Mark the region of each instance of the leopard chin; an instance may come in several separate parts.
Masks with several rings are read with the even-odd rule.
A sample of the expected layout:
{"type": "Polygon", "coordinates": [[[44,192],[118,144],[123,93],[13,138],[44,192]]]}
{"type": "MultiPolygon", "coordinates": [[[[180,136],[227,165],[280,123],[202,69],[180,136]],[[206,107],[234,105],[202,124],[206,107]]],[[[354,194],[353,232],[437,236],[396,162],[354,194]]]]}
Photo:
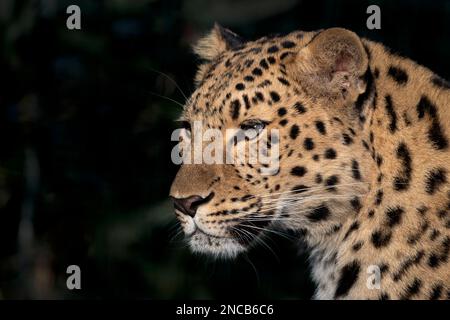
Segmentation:
{"type": "Polygon", "coordinates": [[[204,232],[197,228],[197,230],[189,236],[189,245],[192,251],[195,253],[207,254],[216,258],[233,259],[237,257],[241,253],[247,251],[247,247],[243,244],[239,242],[239,240],[233,237],[220,237],[211,235],[204,232]]]}
{"type": "Polygon", "coordinates": [[[185,223],[183,228],[191,250],[196,253],[201,253],[218,258],[232,259],[237,257],[240,253],[248,251],[252,246],[258,242],[258,239],[271,224],[271,220],[253,221],[246,221],[245,219],[241,222],[229,227],[230,231],[223,236],[214,234],[203,228],[195,223],[193,218],[190,222],[185,223]]]}

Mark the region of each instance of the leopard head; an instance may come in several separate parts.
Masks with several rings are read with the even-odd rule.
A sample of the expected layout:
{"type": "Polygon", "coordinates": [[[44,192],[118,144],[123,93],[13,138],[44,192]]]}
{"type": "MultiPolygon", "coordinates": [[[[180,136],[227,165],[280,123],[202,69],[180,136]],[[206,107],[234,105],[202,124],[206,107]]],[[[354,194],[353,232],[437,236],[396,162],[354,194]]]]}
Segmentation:
{"type": "MultiPolygon", "coordinates": [[[[367,177],[369,169],[360,164],[367,153],[360,139],[363,129],[362,102],[370,96],[370,74],[368,77],[368,55],[360,38],[351,31],[336,28],[315,32],[294,32],[284,36],[274,36],[246,42],[229,30],[216,25],[208,35],[199,41],[194,50],[204,62],[199,68],[196,77],[196,90],[187,101],[180,120],[184,125],[184,142],[192,146],[196,135],[212,130],[218,134],[210,134],[214,139],[200,138],[197,142],[207,151],[210,143],[221,143],[224,147],[209,153],[214,157],[226,159],[226,146],[230,145],[248,150],[241,160],[230,163],[224,161],[192,161],[182,164],[171,187],[170,195],[174,202],[176,215],[193,250],[223,257],[233,257],[246,250],[267,231],[286,229],[299,230],[317,238],[336,227],[344,219],[358,210],[359,204],[358,196],[367,192],[367,177]],[[250,161],[251,148],[263,148],[273,162],[250,161]],[[246,133],[241,139],[226,135],[227,130],[246,133]]],[[[193,148],[183,154],[193,154],[193,148]]]]}

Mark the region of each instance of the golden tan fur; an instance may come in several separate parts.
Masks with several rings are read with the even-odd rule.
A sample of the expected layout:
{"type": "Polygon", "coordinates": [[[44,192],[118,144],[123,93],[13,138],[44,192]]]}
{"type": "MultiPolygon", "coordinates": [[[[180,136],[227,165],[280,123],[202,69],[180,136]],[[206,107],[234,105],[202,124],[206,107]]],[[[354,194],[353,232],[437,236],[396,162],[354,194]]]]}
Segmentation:
{"type": "Polygon", "coordinates": [[[319,32],[295,32],[288,35],[239,44],[233,33],[217,25],[208,36],[200,41],[195,50],[207,62],[200,67],[196,77],[198,87],[186,105],[182,118],[191,123],[198,119],[209,127],[218,129],[237,128],[247,119],[261,119],[269,123],[266,128],[280,130],[280,171],[270,176],[260,175],[261,165],[212,165],[202,164],[182,166],[171,188],[171,197],[185,198],[196,194],[204,198],[213,193],[212,200],[200,206],[192,219],[177,210],[177,214],[194,250],[221,256],[234,256],[258,241],[263,229],[279,230],[290,229],[302,233],[311,253],[312,275],[318,286],[315,299],[408,299],[449,298],[450,290],[450,184],[450,146],[445,146],[450,133],[450,90],[447,84],[427,69],[408,59],[393,55],[383,45],[360,38],[348,30],[335,28],[319,32]],[[366,285],[374,266],[381,271],[380,288],[374,288],[366,285]],[[237,117],[232,108],[233,100],[240,104],[237,117]],[[243,84],[245,88],[237,91],[237,84],[243,84]],[[245,97],[251,106],[246,108],[245,97]],[[258,222],[271,222],[262,226],[258,222]]]}

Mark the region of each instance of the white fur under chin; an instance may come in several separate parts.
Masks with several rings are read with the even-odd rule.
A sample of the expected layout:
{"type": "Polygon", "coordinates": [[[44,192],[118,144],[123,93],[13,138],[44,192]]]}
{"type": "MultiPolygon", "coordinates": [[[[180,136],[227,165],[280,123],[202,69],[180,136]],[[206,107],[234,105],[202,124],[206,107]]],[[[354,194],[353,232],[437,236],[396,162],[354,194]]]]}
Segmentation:
{"type": "Polygon", "coordinates": [[[237,240],[230,238],[222,238],[210,236],[205,234],[200,231],[196,231],[191,237],[189,241],[190,246],[192,251],[196,253],[202,253],[207,254],[216,258],[232,259],[236,257],[239,253],[246,251],[245,247],[240,244],[237,240]]]}

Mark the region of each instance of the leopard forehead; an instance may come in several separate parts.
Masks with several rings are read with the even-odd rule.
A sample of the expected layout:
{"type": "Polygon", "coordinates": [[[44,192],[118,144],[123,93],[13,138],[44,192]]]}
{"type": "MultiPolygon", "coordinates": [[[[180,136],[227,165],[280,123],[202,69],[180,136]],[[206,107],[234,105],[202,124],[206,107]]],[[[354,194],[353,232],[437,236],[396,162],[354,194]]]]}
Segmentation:
{"type": "Polygon", "coordinates": [[[197,76],[197,88],[186,104],[183,117],[190,120],[201,119],[212,122],[217,121],[216,125],[222,126],[229,121],[237,120],[241,116],[248,116],[257,114],[261,112],[260,108],[251,108],[264,103],[271,106],[284,98],[288,98],[292,95],[299,95],[299,89],[294,86],[286,69],[285,61],[310,42],[316,32],[307,32],[297,31],[284,36],[272,36],[264,37],[254,41],[246,42],[230,50],[224,51],[213,60],[200,66],[197,76]]]}

